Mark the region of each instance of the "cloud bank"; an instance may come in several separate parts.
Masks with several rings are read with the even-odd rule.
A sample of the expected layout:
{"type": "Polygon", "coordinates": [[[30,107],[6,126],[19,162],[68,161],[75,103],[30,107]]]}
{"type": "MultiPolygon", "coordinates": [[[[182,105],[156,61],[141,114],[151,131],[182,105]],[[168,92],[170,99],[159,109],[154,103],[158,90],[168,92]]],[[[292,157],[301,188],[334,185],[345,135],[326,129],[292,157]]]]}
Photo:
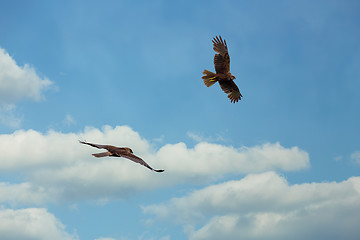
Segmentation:
{"type": "Polygon", "coordinates": [[[267,143],[259,146],[235,148],[230,146],[200,142],[192,148],[187,147],[185,143],[167,144],[155,151],[150,142],[143,138],[128,126],[119,126],[115,127],[105,126],[101,129],[89,127],[78,133],[65,133],[50,131],[44,134],[33,130],[18,130],[11,134],[0,134],[0,150],[2,154],[0,161],[0,172],[23,176],[24,181],[19,183],[0,183],[0,202],[12,204],[41,204],[46,202],[67,201],[75,201],[85,199],[98,200],[123,198],[134,193],[184,183],[208,183],[230,173],[239,174],[272,170],[280,170],[291,171],[303,169],[309,166],[309,158],[306,152],[296,147],[286,148],[277,143],[267,143]],[[154,168],[162,168],[166,171],[160,174],[150,171],[144,167],[126,159],[116,158],[95,158],[90,154],[99,152],[99,149],[77,143],[79,139],[102,144],[111,144],[117,146],[130,146],[136,155],[140,156],[154,168]]]}
{"type": "Polygon", "coordinates": [[[327,239],[357,239],[360,233],[357,225],[360,220],[360,177],[353,177],[343,182],[315,183],[289,185],[285,179],[274,172],[267,172],[259,174],[251,174],[242,179],[209,186],[195,191],[187,196],[173,199],[166,203],[142,207],[145,214],[154,214],[159,219],[175,222],[184,226],[185,231],[191,240],[210,239],[327,239]]]}
{"type": "MultiPolygon", "coordinates": [[[[11,134],[0,134],[0,150],[2,154],[0,161],[0,173],[18,177],[18,182],[0,182],[0,203],[10,207],[37,206],[57,202],[75,202],[85,200],[105,202],[124,198],[140,192],[186,183],[209,185],[185,196],[172,199],[165,203],[143,206],[143,213],[156,216],[148,221],[171,221],[182,226],[189,239],[273,239],[355,239],[360,233],[355,225],[360,219],[360,177],[353,177],[343,182],[290,184],[275,171],[297,171],[310,166],[308,153],[295,146],[287,148],[278,143],[267,143],[256,146],[236,148],[232,146],[202,142],[197,143],[194,147],[189,147],[184,143],[166,144],[158,149],[128,126],[105,126],[100,129],[89,127],[80,132],[65,133],[54,131],[43,133],[33,130],[18,130],[11,134]],[[78,143],[79,139],[97,143],[131,147],[136,155],[140,156],[155,168],[164,168],[166,172],[159,174],[126,159],[116,158],[94,158],[91,154],[102,150],[78,143]],[[208,186],[228,174],[235,176],[246,175],[242,179],[225,182],[208,186]]],[[[67,233],[62,225],[46,210],[37,208],[15,210],[4,209],[3,219],[13,219],[12,215],[29,216],[40,214],[40,218],[49,219],[52,239],[71,239],[76,238],[67,233]]],[[[12,236],[13,232],[8,233],[3,228],[4,236],[12,236]]],[[[51,233],[43,232],[44,237],[51,233]]]]}

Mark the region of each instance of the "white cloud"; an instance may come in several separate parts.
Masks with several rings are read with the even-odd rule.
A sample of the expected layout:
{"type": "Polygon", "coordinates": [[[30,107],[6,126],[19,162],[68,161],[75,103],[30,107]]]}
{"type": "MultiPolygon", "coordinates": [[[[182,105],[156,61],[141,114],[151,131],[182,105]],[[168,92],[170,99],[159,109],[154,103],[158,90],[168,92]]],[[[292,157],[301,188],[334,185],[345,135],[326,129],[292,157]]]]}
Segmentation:
{"type": "Polygon", "coordinates": [[[289,149],[283,147],[278,143],[267,143],[260,146],[236,148],[229,146],[204,142],[199,142],[194,148],[190,149],[183,143],[172,144],[165,145],[156,153],[156,157],[160,160],[165,168],[171,170],[173,176],[179,175],[194,179],[221,175],[227,173],[241,173],[260,172],[270,170],[281,169],[287,171],[292,171],[307,168],[309,165],[309,158],[307,153],[295,147],[289,149]]]}
{"type": "Polygon", "coordinates": [[[20,209],[16,210],[10,209],[0,209],[0,233],[1,239],[14,240],[25,240],[31,239],[46,240],[50,239],[55,240],[74,240],[79,238],[66,232],[65,227],[55,216],[50,213],[45,209],[41,208],[29,208],[27,209],[20,209]]]}
{"type": "Polygon", "coordinates": [[[35,69],[26,64],[22,67],[18,66],[15,61],[4,49],[0,48],[0,104],[10,104],[15,103],[23,99],[41,100],[43,97],[41,92],[53,84],[50,80],[45,77],[41,77],[36,73],[35,69]]]}
{"type": "Polygon", "coordinates": [[[81,133],[65,133],[50,131],[44,134],[33,130],[18,130],[11,134],[0,134],[0,151],[2,155],[0,162],[0,171],[23,176],[28,181],[18,184],[1,183],[0,192],[6,193],[6,197],[0,197],[0,202],[15,204],[32,204],[55,201],[83,199],[93,199],[105,202],[114,198],[123,198],[133,193],[186,182],[197,183],[208,182],[221,177],[228,173],[239,174],[279,169],[289,171],[302,169],[309,166],[309,158],[307,153],[295,147],[285,148],[278,143],[272,144],[268,143],[260,146],[236,148],[229,146],[200,142],[193,148],[188,148],[184,143],[170,144],[165,145],[156,151],[151,144],[128,126],[118,126],[114,128],[105,125],[101,130],[94,128],[87,128],[81,133]],[[102,144],[111,144],[117,146],[130,146],[136,155],[140,156],[153,167],[165,169],[165,173],[155,173],[142,166],[125,159],[113,158],[105,158],[97,159],[89,154],[101,151],[86,145],[78,144],[79,139],[102,144]]]}
{"type": "Polygon", "coordinates": [[[351,157],[352,161],[356,162],[355,163],[360,165],[360,151],[357,151],[353,153],[352,152],[351,157]]]}
{"type": "Polygon", "coordinates": [[[25,130],[18,130],[11,134],[4,134],[0,135],[0,151],[4,151],[4,155],[0,160],[0,171],[9,170],[20,170],[33,167],[60,165],[64,165],[70,161],[73,161],[82,154],[77,152],[77,145],[73,144],[77,142],[77,136],[74,134],[64,134],[52,131],[49,132],[45,135],[33,130],[23,131],[25,130]]]}
{"type": "Polygon", "coordinates": [[[41,186],[37,186],[33,184],[28,182],[17,184],[13,184],[0,182],[0,202],[9,203],[14,206],[19,205],[27,204],[36,205],[42,204],[49,200],[50,192],[42,187],[41,186]]]}
{"type": "Polygon", "coordinates": [[[171,220],[183,225],[190,239],[291,239],[357,239],[360,233],[357,224],[360,220],[360,177],[354,177],[342,182],[316,183],[289,185],[285,179],[273,172],[249,175],[240,180],[227,182],[211,186],[195,191],[187,196],[173,199],[166,203],[142,207],[144,212],[155,214],[159,219],[171,220]]]}
{"type": "Polygon", "coordinates": [[[11,128],[19,128],[22,121],[22,117],[17,115],[15,112],[17,102],[27,99],[38,101],[44,98],[42,92],[50,87],[54,83],[45,77],[40,77],[36,72],[34,68],[26,64],[22,67],[17,65],[15,61],[4,49],[0,47],[0,123],[11,128]]]}

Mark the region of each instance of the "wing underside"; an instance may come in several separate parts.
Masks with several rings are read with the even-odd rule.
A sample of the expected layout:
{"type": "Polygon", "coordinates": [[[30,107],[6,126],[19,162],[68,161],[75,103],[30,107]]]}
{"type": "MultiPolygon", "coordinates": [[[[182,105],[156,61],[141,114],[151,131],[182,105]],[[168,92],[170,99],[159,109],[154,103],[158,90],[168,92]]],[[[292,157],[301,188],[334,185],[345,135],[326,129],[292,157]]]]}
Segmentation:
{"type": "Polygon", "coordinates": [[[142,165],[150,169],[151,170],[158,172],[162,172],[165,170],[160,170],[154,169],[149,165],[142,159],[132,154],[128,153],[126,154],[120,154],[120,156],[126,158],[142,165]]]}
{"type": "Polygon", "coordinates": [[[216,72],[219,73],[226,73],[230,72],[230,59],[227,48],[226,41],[221,38],[221,36],[217,37],[217,36],[212,40],[213,44],[213,50],[219,54],[215,54],[214,59],[214,63],[216,72]]]}
{"type": "Polygon", "coordinates": [[[241,100],[242,95],[241,94],[238,87],[237,86],[233,81],[219,81],[220,86],[225,93],[228,94],[228,98],[232,101],[230,102],[237,102],[240,100],[241,100]]]}

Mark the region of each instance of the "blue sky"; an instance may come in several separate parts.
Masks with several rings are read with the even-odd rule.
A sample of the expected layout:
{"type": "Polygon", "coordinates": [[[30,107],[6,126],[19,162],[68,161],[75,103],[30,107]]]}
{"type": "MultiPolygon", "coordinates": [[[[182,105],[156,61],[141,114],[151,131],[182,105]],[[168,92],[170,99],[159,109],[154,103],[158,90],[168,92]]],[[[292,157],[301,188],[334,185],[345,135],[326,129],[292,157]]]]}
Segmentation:
{"type": "Polygon", "coordinates": [[[31,1],[1,1],[0,6],[0,178],[0,235],[10,239],[92,239],[103,240],[148,239],[295,239],[356,239],[360,233],[356,224],[360,219],[360,115],[359,111],[360,99],[360,18],[358,1],[260,1],[31,1]],[[201,79],[203,69],[214,70],[211,38],[219,34],[227,41],[231,62],[231,71],[244,98],[233,105],[217,84],[207,89],[201,79]],[[95,159],[90,155],[98,150],[78,143],[79,139],[97,143],[131,147],[135,153],[155,168],[166,169],[160,175],[125,159],[95,159]]]}

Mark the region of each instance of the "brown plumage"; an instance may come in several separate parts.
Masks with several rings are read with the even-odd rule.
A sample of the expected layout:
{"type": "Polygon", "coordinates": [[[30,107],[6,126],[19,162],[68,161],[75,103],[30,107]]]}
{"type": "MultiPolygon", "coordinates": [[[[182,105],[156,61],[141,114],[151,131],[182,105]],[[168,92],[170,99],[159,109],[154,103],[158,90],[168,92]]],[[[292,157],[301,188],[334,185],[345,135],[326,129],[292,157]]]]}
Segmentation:
{"type": "Polygon", "coordinates": [[[80,141],[79,140],[80,143],[85,144],[101,149],[105,149],[108,151],[107,152],[92,154],[94,156],[99,158],[100,157],[104,157],[108,156],[115,157],[123,157],[129,159],[146,167],[150,169],[151,170],[158,172],[162,172],[165,170],[160,170],[154,169],[147,164],[144,160],[134,155],[132,150],[130,148],[126,147],[122,147],[122,148],[109,145],[104,145],[96,144],[80,141]]]}
{"type": "Polygon", "coordinates": [[[237,86],[234,82],[235,76],[230,73],[230,58],[228,52],[226,41],[221,38],[221,36],[217,36],[212,39],[213,45],[213,50],[218,53],[214,57],[214,61],[215,69],[216,73],[206,70],[204,70],[202,78],[206,86],[209,87],[218,82],[222,90],[227,94],[229,99],[234,103],[240,101],[242,96],[237,86]]]}

